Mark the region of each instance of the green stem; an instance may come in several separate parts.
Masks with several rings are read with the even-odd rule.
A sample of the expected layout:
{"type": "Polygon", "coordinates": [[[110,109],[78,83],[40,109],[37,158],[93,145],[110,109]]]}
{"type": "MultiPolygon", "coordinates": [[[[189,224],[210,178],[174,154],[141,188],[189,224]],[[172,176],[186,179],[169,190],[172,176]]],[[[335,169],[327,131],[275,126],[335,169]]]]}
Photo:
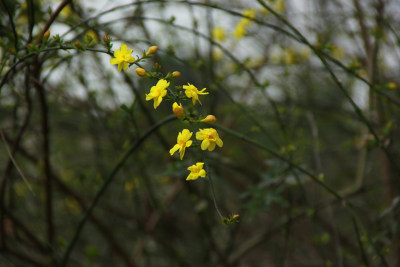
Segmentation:
{"type": "MultiPolygon", "coordinates": [[[[217,204],[216,199],[213,183],[211,175],[208,173],[210,189],[211,189],[212,196],[215,208],[217,212],[221,219],[225,218],[223,217],[219,209],[217,204]]],[[[207,170],[208,172],[208,167],[207,170]]]]}

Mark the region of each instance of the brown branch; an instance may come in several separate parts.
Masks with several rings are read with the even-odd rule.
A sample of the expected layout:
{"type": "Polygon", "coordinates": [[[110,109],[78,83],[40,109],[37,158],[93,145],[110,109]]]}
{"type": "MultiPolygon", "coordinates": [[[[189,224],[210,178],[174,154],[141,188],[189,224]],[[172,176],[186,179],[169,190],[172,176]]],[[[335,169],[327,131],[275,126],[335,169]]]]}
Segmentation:
{"type": "Polygon", "coordinates": [[[72,2],[72,0],[64,0],[57,8],[51,16],[42,30],[40,36],[39,34],[38,39],[36,43],[36,44],[40,44],[43,38],[44,33],[49,29],[51,25],[55,20],[59,14],[65,6],[72,2]]]}
{"type": "MultiPolygon", "coordinates": [[[[46,228],[47,232],[47,240],[50,247],[54,244],[54,231],[53,212],[52,189],[52,179],[51,175],[50,154],[49,121],[49,117],[48,106],[46,96],[45,89],[42,83],[40,83],[41,65],[37,56],[34,61],[35,65],[33,76],[33,81],[38,95],[40,108],[41,118],[42,147],[44,170],[44,179],[45,201],[46,228]]],[[[51,249],[49,250],[51,253],[51,249]]]]}

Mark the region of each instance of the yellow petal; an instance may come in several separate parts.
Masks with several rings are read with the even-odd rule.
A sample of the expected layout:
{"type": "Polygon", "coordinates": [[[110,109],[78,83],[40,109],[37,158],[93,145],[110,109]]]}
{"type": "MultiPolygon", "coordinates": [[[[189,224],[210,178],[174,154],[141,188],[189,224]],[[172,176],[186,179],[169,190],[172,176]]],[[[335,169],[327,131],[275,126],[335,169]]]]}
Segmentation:
{"type": "Polygon", "coordinates": [[[197,140],[201,140],[205,139],[205,136],[203,130],[200,129],[200,131],[196,133],[196,138],[197,140]]]}
{"type": "Polygon", "coordinates": [[[190,147],[192,145],[192,141],[190,140],[186,142],[186,147],[190,147]]]}
{"type": "Polygon", "coordinates": [[[223,141],[218,137],[216,141],[216,144],[220,147],[224,146],[223,145],[223,141]]]}
{"type": "Polygon", "coordinates": [[[201,145],[201,149],[204,150],[206,150],[209,145],[210,145],[210,143],[208,139],[204,139],[201,145]]]}
{"type": "Polygon", "coordinates": [[[211,151],[213,151],[215,149],[216,143],[214,142],[210,142],[209,147],[208,145],[208,150],[211,151]]]}
{"type": "Polygon", "coordinates": [[[202,169],[199,173],[200,178],[201,177],[205,177],[206,175],[206,173],[204,169],[202,169]]]}
{"type": "Polygon", "coordinates": [[[148,101],[154,98],[152,94],[150,93],[151,94],[146,94],[146,101],[148,101]]]}
{"type": "MultiPolygon", "coordinates": [[[[184,148],[180,150],[180,159],[182,160],[185,153],[185,148],[184,148]]],[[[182,148],[182,147],[181,146],[181,148],[182,148]]]]}
{"type": "Polygon", "coordinates": [[[127,53],[127,45],[126,44],[122,44],[120,48],[121,52],[125,54],[127,53]]]}
{"type": "Polygon", "coordinates": [[[171,156],[180,148],[180,145],[179,144],[175,144],[173,148],[171,148],[169,152],[171,156]]]}
{"type": "Polygon", "coordinates": [[[110,58],[110,63],[113,64],[118,64],[119,62],[120,61],[116,58],[112,58],[111,60],[110,58]]]}

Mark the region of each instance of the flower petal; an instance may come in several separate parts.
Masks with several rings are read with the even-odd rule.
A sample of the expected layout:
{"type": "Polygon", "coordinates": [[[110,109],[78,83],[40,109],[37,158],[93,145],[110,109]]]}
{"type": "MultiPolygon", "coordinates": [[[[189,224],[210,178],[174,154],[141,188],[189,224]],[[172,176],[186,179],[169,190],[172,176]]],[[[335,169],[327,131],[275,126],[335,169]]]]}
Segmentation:
{"type": "Polygon", "coordinates": [[[223,145],[223,142],[221,138],[220,140],[219,136],[216,141],[216,144],[220,147],[224,146],[223,145]]]}
{"type": "Polygon", "coordinates": [[[124,54],[128,53],[127,52],[127,45],[126,44],[122,44],[120,48],[121,52],[124,54]]]}
{"type": "Polygon", "coordinates": [[[180,154],[180,159],[182,160],[185,153],[185,148],[181,147],[180,154]]]}
{"type": "Polygon", "coordinates": [[[110,63],[113,64],[118,64],[119,62],[120,61],[116,58],[112,58],[111,60],[110,58],[110,63]]]}
{"type": "Polygon", "coordinates": [[[204,139],[202,142],[201,147],[202,150],[206,150],[207,148],[210,144],[209,140],[208,139],[204,139]]]}
{"type": "Polygon", "coordinates": [[[179,149],[180,149],[180,145],[179,144],[175,144],[173,148],[171,148],[169,152],[171,156],[179,149]]]}
{"type": "Polygon", "coordinates": [[[192,145],[192,141],[190,140],[186,142],[186,147],[190,147],[192,145]]]}
{"type": "Polygon", "coordinates": [[[214,142],[210,142],[209,147],[208,145],[208,150],[211,151],[213,151],[215,149],[216,143],[214,142]]]}
{"type": "Polygon", "coordinates": [[[199,176],[201,177],[205,177],[206,175],[206,173],[204,169],[202,169],[201,171],[200,169],[199,176]]]}

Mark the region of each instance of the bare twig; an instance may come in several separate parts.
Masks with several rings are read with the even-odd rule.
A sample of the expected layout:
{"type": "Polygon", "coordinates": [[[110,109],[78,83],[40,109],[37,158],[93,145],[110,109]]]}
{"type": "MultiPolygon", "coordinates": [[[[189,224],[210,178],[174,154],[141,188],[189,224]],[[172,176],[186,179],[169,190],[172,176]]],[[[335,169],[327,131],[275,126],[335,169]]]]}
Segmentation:
{"type": "Polygon", "coordinates": [[[24,174],[23,173],[16,161],[13,155],[12,154],[6,139],[3,132],[2,128],[0,126],[0,134],[5,145],[8,154],[10,158],[10,159],[14,165],[18,172],[29,189],[33,194],[34,194],[33,190],[28,180],[24,174]]]}

